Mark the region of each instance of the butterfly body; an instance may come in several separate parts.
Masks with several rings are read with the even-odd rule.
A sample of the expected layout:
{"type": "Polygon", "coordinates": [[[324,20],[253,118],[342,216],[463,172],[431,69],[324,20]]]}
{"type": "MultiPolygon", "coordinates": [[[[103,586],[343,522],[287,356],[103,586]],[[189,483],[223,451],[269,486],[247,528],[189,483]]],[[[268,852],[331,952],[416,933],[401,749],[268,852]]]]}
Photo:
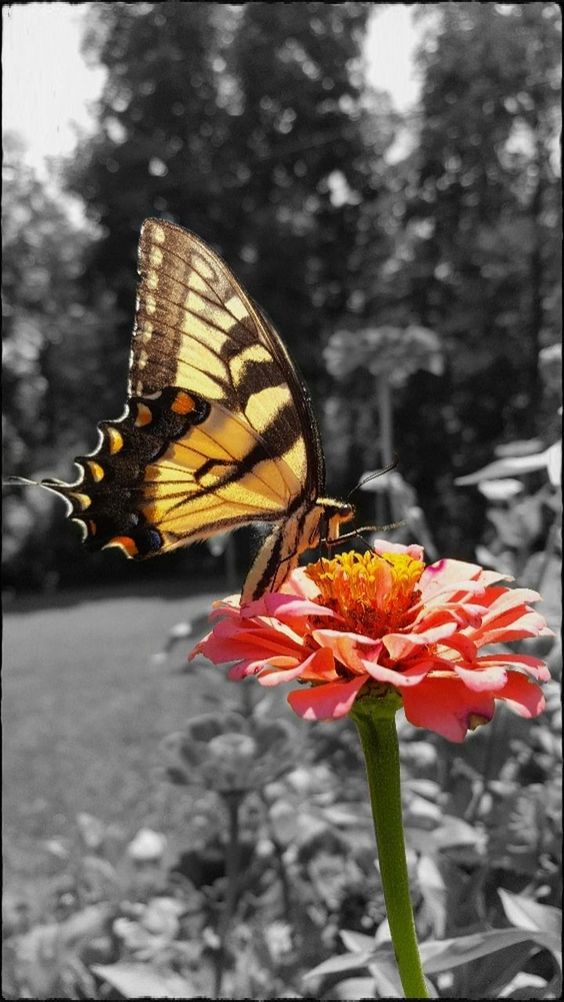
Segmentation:
{"type": "Polygon", "coordinates": [[[117,545],[130,557],[143,558],[253,522],[273,523],[273,528],[260,549],[242,590],[243,603],[280,587],[306,548],[338,539],[340,524],[353,518],[353,506],[324,497],[324,460],[318,429],[306,389],[279,337],[219,257],[195,235],[171,223],[150,219],[143,224],[139,248],[139,285],[130,363],[129,396],[123,417],[99,423],[100,440],[92,455],[76,458],[82,472],[75,484],[43,480],[43,485],[63,495],[70,504],[69,515],[81,525],[86,546],[93,549],[117,545]]]}

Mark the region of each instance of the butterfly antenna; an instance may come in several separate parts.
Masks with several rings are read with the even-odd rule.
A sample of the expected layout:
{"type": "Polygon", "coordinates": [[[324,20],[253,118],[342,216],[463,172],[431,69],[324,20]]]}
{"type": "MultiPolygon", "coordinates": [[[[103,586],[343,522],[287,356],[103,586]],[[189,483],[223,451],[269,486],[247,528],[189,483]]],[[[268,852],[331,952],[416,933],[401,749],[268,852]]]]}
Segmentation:
{"type": "Polygon", "coordinates": [[[387,532],[395,530],[407,524],[403,520],[401,521],[378,526],[372,525],[368,525],[360,527],[351,531],[350,535],[357,537],[362,540],[373,553],[374,551],[369,542],[365,540],[362,534],[369,532],[387,532]]]}
{"type": "Polygon", "coordinates": [[[396,468],[398,466],[399,460],[397,455],[393,461],[380,470],[371,472],[362,477],[346,496],[347,501],[353,493],[362,487],[367,483],[382,476],[396,468]]]}

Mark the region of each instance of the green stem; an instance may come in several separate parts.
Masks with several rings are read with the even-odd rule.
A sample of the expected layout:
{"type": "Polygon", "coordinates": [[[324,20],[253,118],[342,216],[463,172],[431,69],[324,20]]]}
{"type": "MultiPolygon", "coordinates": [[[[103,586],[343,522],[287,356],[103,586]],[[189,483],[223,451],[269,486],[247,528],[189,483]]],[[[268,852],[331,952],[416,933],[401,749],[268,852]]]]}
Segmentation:
{"type": "Polygon", "coordinates": [[[378,851],[379,865],[392,941],[399,972],[406,998],[429,998],[420,959],[410,896],[402,817],[399,750],[394,716],[402,701],[395,693],[377,698],[369,697],[357,701],[351,713],[358,730],[364,754],[378,851]]]}

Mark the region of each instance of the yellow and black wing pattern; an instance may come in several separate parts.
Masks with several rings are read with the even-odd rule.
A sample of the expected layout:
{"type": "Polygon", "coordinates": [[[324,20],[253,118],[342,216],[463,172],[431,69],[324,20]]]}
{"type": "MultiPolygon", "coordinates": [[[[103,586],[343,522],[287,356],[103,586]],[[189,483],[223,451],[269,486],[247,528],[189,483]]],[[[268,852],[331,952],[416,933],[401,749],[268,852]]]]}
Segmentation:
{"type": "Polygon", "coordinates": [[[99,423],[100,441],[93,454],[75,459],[82,473],[74,485],[52,480],[42,483],[68,498],[70,517],[82,525],[85,544],[92,549],[118,545],[129,557],[144,558],[257,520],[276,523],[253,564],[243,590],[243,602],[280,586],[303,550],[317,543],[321,535],[338,535],[338,524],[352,517],[351,506],[321,499],[324,483],[324,464],[318,429],[306,390],[280,338],[218,256],[196,235],[172,223],[149,218],[143,225],[139,245],[139,282],[131,352],[127,406],[121,419],[99,423]]]}

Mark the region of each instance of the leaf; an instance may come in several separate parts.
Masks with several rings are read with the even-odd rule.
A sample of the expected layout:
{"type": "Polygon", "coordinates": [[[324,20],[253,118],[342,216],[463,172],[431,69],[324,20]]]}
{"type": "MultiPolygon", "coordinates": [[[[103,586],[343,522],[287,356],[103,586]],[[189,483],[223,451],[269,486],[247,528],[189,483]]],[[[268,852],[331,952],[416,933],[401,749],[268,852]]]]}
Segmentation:
{"type": "MultiPolygon", "coordinates": [[[[376,990],[375,995],[381,998],[402,998],[403,990],[391,942],[388,941],[379,945],[377,959],[368,965],[370,971],[373,976],[376,990]]],[[[430,998],[434,996],[430,991],[430,998]]]]}
{"type": "Polygon", "coordinates": [[[330,991],[330,995],[331,999],[342,1000],[373,998],[375,987],[373,977],[358,977],[356,978],[350,978],[331,986],[330,991]]]}
{"type": "Polygon", "coordinates": [[[111,905],[94,905],[76,913],[61,924],[54,923],[39,925],[15,939],[14,943],[18,966],[35,998],[52,997],[56,995],[60,979],[67,965],[76,959],[76,955],[83,940],[91,940],[102,933],[112,912],[111,905]]]}
{"type": "Polygon", "coordinates": [[[548,450],[533,455],[504,457],[491,463],[479,470],[471,474],[455,478],[454,483],[458,486],[463,486],[475,484],[485,480],[510,476],[519,476],[546,468],[548,460],[548,450]]]}
{"type": "MultiPolygon", "coordinates": [[[[400,998],[404,996],[391,942],[387,941],[375,947],[373,938],[351,931],[343,931],[340,935],[345,945],[352,945],[352,952],[331,958],[305,974],[303,978],[321,977],[331,974],[367,967],[372,976],[370,988],[360,996],[349,994],[347,998],[364,997],[400,998]],[[370,940],[370,949],[367,948],[366,940],[370,940]]],[[[364,981],[360,978],[351,978],[342,983],[350,986],[354,983],[364,981]]],[[[435,997],[431,987],[429,985],[430,997],[435,997]]],[[[340,998],[345,996],[334,996],[340,998]]]]}
{"type": "Polygon", "coordinates": [[[405,824],[414,827],[422,828],[426,831],[431,831],[436,830],[441,821],[442,813],[440,806],[422,797],[416,795],[411,798],[408,806],[405,812],[405,824]]]}
{"type": "Polygon", "coordinates": [[[421,956],[426,975],[442,972],[499,951],[515,944],[531,942],[542,948],[547,948],[546,935],[532,931],[513,929],[502,929],[483,932],[441,941],[428,941],[420,945],[421,956]]]}
{"type": "Polygon", "coordinates": [[[320,977],[329,974],[344,972],[358,969],[367,966],[369,962],[375,962],[377,958],[377,951],[372,944],[370,951],[347,953],[330,958],[304,974],[304,978],[320,977]]]}
{"type": "Polygon", "coordinates": [[[171,971],[161,972],[147,964],[130,962],[121,962],[111,965],[92,965],[91,969],[94,973],[120,992],[125,998],[176,998],[185,999],[198,997],[198,991],[191,983],[184,978],[171,971]]]}
{"type": "Polygon", "coordinates": [[[350,952],[364,953],[374,948],[374,937],[363,934],[353,930],[340,930],[340,936],[343,943],[350,952]]]}
{"type": "Polygon", "coordinates": [[[547,992],[547,983],[545,979],[530,973],[519,972],[507,985],[499,994],[499,998],[530,999],[545,999],[551,997],[547,992]]]}
{"type": "Polygon", "coordinates": [[[62,942],[66,948],[75,946],[83,939],[90,939],[103,933],[107,922],[113,913],[113,905],[103,903],[90,906],[75,913],[62,923],[59,928],[62,942]]]}
{"type": "Polygon", "coordinates": [[[561,941],[562,924],[560,911],[554,907],[542,904],[532,899],[513,894],[503,888],[499,888],[498,892],[506,915],[511,923],[518,928],[537,931],[549,936],[550,944],[546,946],[553,951],[557,951],[561,941]]]}
{"type": "Polygon", "coordinates": [[[120,889],[120,882],[116,869],[109,861],[98,856],[90,855],[83,856],[82,865],[84,877],[88,884],[90,892],[99,900],[106,898],[110,898],[120,889]]]}
{"type": "MultiPolygon", "coordinates": [[[[403,989],[401,984],[401,980],[394,961],[390,960],[384,964],[371,964],[370,967],[373,977],[373,983],[376,990],[373,994],[373,997],[384,998],[401,998],[403,994],[403,989]]],[[[429,997],[434,997],[431,993],[429,997]]]]}
{"type": "Polygon", "coordinates": [[[446,911],[447,891],[443,877],[435,861],[428,855],[422,855],[419,860],[417,866],[417,878],[426,907],[433,921],[433,931],[438,938],[444,936],[446,924],[446,911]]]}
{"type": "MultiPolygon", "coordinates": [[[[442,791],[440,785],[433,780],[425,778],[411,778],[406,781],[405,788],[411,797],[412,793],[433,803],[440,802],[442,791]]],[[[406,745],[406,751],[409,753],[416,751],[414,758],[416,762],[423,758],[423,750],[426,749],[432,752],[435,751],[428,741],[409,741],[406,745]]]]}
{"type": "Polygon", "coordinates": [[[15,940],[14,945],[17,967],[21,979],[25,981],[34,998],[54,997],[65,959],[60,927],[55,923],[37,926],[15,940]]]}
{"type": "Polygon", "coordinates": [[[369,820],[358,816],[360,812],[352,810],[347,806],[336,804],[323,808],[323,816],[332,824],[339,827],[356,827],[367,824],[369,820]]]}
{"type": "Polygon", "coordinates": [[[483,837],[482,833],[462,819],[449,815],[445,815],[440,826],[432,832],[431,837],[436,848],[446,849],[463,846],[471,846],[478,849],[483,841],[483,837]]]}

